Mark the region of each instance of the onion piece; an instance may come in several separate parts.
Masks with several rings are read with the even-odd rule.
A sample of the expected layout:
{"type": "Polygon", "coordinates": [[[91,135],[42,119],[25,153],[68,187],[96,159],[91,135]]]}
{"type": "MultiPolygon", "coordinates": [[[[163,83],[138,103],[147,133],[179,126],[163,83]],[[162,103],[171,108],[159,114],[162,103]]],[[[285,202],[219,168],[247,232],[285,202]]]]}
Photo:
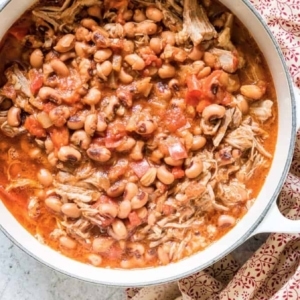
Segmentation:
{"type": "Polygon", "coordinates": [[[51,127],[53,124],[53,123],[50,118],[48,114],[47,113],[42,111],[43,112],[38,113],[36,117],[37,121],[42,125],[42,127],[46,129],[47,128],[51,127]]]}
{"type": "Polygon", "coordinates": [[[138,177],[140,178],[149,170],[150,166],[147,160],[145,159],[143,159],[143,160],[135,162],[131,162],[130,165],[130,166],[138,177]]]}
{"type": "Polygon", "coordinates": [[[183,159],[188,157],[188,156],[187,152],[184,146],[181,142],[178,141],[168,145],[168,148],[171,158],[173,158],[174,160],[178,160],[183,159]]]}

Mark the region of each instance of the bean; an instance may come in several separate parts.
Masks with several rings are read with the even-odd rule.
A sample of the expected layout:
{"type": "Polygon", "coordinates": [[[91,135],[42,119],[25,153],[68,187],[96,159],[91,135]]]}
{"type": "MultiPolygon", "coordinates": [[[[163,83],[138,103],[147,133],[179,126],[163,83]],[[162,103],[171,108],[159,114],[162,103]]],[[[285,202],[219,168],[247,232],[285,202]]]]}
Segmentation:
{"type": "Polygon", "coordinates": [[[149,262],[150,261],[152,261],[156,260],[157,257],[157,253],[156,249],[152,248],[151,248],[147,250],[145,254],[145,260],[149,262]]]}
{"type": "Polygon", "coordinates": [[[62,99],[58,92],[52,88],[51,87],[47,87],[43,86],[45,87],[41,87],[38,93],[38,96],[42,101],[51,100],[51,101],[56,103],[57,104],[61,104],[62,100],[62,99]]]}
{"type": "Polygon", "coordinates": [[[128,235],[128,232],[126,227],[122,221],[118,219],[116,219],[112,224],[112,229],[114,233],[119,240],[124,239],[126,239],[128,235]]]}
{"type": "Polygon", "coordinates": [[[123,200],[130,200],[135,196],[138,194],[138,188],[136,184],[131,182],[128,182],[125,187],[123,198],[123,200]]]}
{"type": "Polygon", "coordinates": [[[113,69],[113,66],[111,62],[109,61],[105,61],[101,64],[97,64],[96,66],[97,74],[101,79],[106,80],[107,80],[108,75],[109,76],[113,69]]]}
{"type": "Polygon", "coordinates": [[[59,239],[59,241],[60,245],[66,248],[71,249],[75,249],[77,244],[75,240],[74,240],[69,237],[65,236],[61,236],[59,239]]]}
{"type": "Polygon", "coordinates": [[[97,124],[98,116],[95,114],[89,114],[86,118],[85,120],[84,129],[87,134],[91,136],[93,136],[97,128],[97,124]]]}
{"type": "Polygon", "coordinates": [[[197,177],[202,173],[203,169],[203,164],[201,160],[199,159],[193,159],[189,167],[185,169],[185,175],[190,179],[196,178],[197,177]]]}
{"type": "Polygon", "coordinates": [[[101,132],[105,131],[107,127],[107,123],[105,121],[104,113],[100,112],[97,115],[97,126],[96,130],[97,132],[101,132]]]}
{"type": "Polygon", "coordinates": [[[171,166],[181,166],[183,163],[183,159],[175,160],[171,157],[165,157],[164,160],[165,163],[171,166]]]}
{"type": "Polygon", "coordinates": [[[239,149],[233,149],[232,152],[232,157],[236,159],[240,158],[242,154],[242,151],[239,149]]]}
{"type": "Polygon", "coordinates": [[[43,186],[47,187],[51,185],[53,181],[53,178],[51,173],[46,169],[42,169],[44,168],[40,169],[37,175],[37,177],[39,181],[43,186]]]}
{"type": "Polygon", "coordinates": [[[112,121],[115,116],[115,112],[116,108],[118,108],[120,104],[119,99],[115,96],[113,95],[109,98],[104,99],[108,102],[107,106],[104,107],[103,111],[106,119],[110,121],[112,121]]]}
{"type": "Polygon", "coordinates": [[[32,148],[34,149],[30,149],[28,152],[29,157],[33,159],[38,159],[40,158],[42,154],[41,154],[42,152],[40,148],[32,148]]]}
{"type": "Polygon", "coordinates": [[[129,54],[124,57],[124,60],[131,66],[133,70],[143,70],[145,67],[145,63],[143,59],[138,55],[134,53],[133,54],[129,54]]]}
{"type": "Polygon", "coordinates": [[[163,265],[167,265],[170,261],[169,256],[166,250],[163,246],[159,246],[157,250],[158,257],[160,261],[163,265]]]}
{"type": "Polygon", "coordinates": [[[144,12],[139,9],[137,9],[134,11],[133,20],[136,22],[141,22],[145,20],[146,20],[146,16],[145,16],[144,12]]]}
{"type": "Polygon", "coordinates": [[[133,81],[133,77],[127,73],[126,72],[123,67],[122,69],[121,67],[121,70],[119,74],[119,78],[121,82],[125,84],[129,84],[133,81]]]}
{"type": "Polygon", "coordinates": [[[229,215],[221,215],[220,217],[219,215],[218,222],[218,226],[221,227],[228,227],[232,226],[236,223],[236,219],[233,217],[229,215]]]}
{"type": "Polygon", "coordinates": [[[242,95],[248,98],[255,100],[259,100],[263,96],[265,92],[262,88],[257,85],[242,85],[240,89],[242,95]]]}
{"type": "Polygon", "coordinates": [[[101,99],[101,92],[98,88],[94,87],[93,87],[89,89],[87,94],[86,95],[82,100],[85,104],[92,106],[93,106],[99,103],[101,99]]]}
{"type": "Polygon", "coordinates": [[[58,51],[59,52],[64,53],[69,51],[73,49],[75,44],[75,36],[72,34],[66,34],[59,40],[54,48],[54,50],[58,51]]]}
{"type": "Polygon", "coordinates": [[[148,225],[153,226],[156,224],[157,219],[154,212],[150,212],[148,215],[148,217],[147,221],[148,225]]]}
{"type": "Polygon", "coordinates": [[[170,80],[168,84],[169,89],[174,93],[179,92],[180,88],[179,82],[178,80],[173,78],[173,79],[170,80]]]}
{"type": "Polygon", "coordinates": [[[13,106],[8,110],[7,117],[7,121],[8,125],[9,125],[13,127],[18,127],[21,123],[21,109],[17,107],[13,106]]]}
{"type": "Polygon", "coordinates": [[[145,251],[145,246],[143,244],[135,242],[129,242],[131,243],[127,243],[127,247],[126,247],[127,249],[126,250],[132,254],[140,256],[144,255],[145,251]]]}
{"type": "Polygon", "coordinates": [[[172,46],[174,46],[176,41],[175,37],[175,33],[170,31],[163,31],[161,34],[161,38],[163,39],[164,43],[168,44],[172,46]]]}
{"type": "MultiPolygon", "coordinates": [[[[48,116],[49,116],[50,123],[51,123],[58,127],[62,127],[67,121],[68,117],[69,119],[70,113],[69,108],[65,106],[59,106],[57,107],[56,107],[50,111],[48,116]]],[[[48,123],[46,127],[47,129],[48,127],[48,123]]]]}
{"type": "Polygon", "coordinates": [[[203,61],[204,61],[206,65],[212,68],[214,67],[216,62],[216,58],[213,54],[209,52],[205,52],[203,57],[203,61]]]}
{"type": "Polygon", "coordinates": [[[55,212],[59,213],[61,212],[61,208],[62,204],[60,200],[56,197],[54,196],[50,196],[45,199],[45,205],[49,208],[55,212]]]}
{"type": "Polygon", "coordinates": [[[198,150],[204,147],[206,143],[206,138],[202,136],[198,135],[194,135],[196,136],[193,136],[193,138],[191,150],[194,151],[198,150]]]}
{"type": "Polygon", "coordinates": [[[205,67],[200,71],[199,72],[197,75],[198,80],[199,79],[202,79],[208,76],[208,74],[209,76],[211,72],[211,68],[207,66],[208,67],[205,67]]]}
{"type": "Polygon", "coordinates": [[[134,53],[135,47],[135,45],[133,41],[129,40],[126,40],[126,38],[123,42],[123,46],[122,53],[125,54],[124,57],[127,53],[128,54],[134,53]]]}
{"type": "Polygon", "coordinates": [[[86,117],[82,114],[77,114],[70,117],[67,123],[68,128],[73,130],[77,130],[83,128],[85,121],[86,117]]]}
{"type": "Polygon", "coordinates": [[[101,63],[105,61],[109,58],[110,58],[112,54],[112,50],[107,48],[108,49],[103,49],[96,51],[96,53],[94,55],[94,59],[97,63],[101,63]]]}
{"type": "Polygon", "coordinates": [[[159,67],[158,73],[159,77],[163,79],[175,77],[176,73],[176,71],[175,67],[168,63],[164,63],[160,69],[159,67]]]}
{"type": "Polygon", "coordinates": [[[130,158],[134,160],[142,160],[143,158],[143,153],[142,153],[144,145],[145,145],[145,142],[141,141],[137,141],[135,145],[130,154],[130,158]]]}
{"type": "Polygon", "coordinates": [[[115,218],[117,215],[119,211],[119,209],[117,205],[113,203],[100,203],[100,204],[97,209],[98,209],[99,213],[104,216],[108,216],[112,218],[115,218]]]}
{"type": "Polygon", "coordinates": [[[37,68],[37,69],[41,68],[43,64],[44,56],[41,50],[40,49],[36,49],[31,53],[30,58],[30,63],[33,68],[37,68]]]}
{"type": "Polygon", "coordinates": [[[107,237],[97,237],[93,239],[92,246],[93,251],[94,251],[98,253],[107,253],[115,241],[111,238],[107,237]]]}
{"type": "Polygon", "coordinates": [[[136,29],[137,26],[136,25],[134,22],[128,22],[126,23],[125,23],[123,27],[124,33],[126,36],[126,37],[130,38],[134,38],[135,37],[136,29]]]}
{"type": "Polygon", "coordinates": [[[155,167],[151,167],[153,168],[149,168],[145,174],[144,174],[140,180],[140,181],[143,186],[149,186],[155,181],[156,177],[156,175],[157,171],[155,167]]]}
{"type": "Polygon", "coordinates": [[[216,119],[219,119],[224,117],[226,111],[225,107],[217,104],[212,104],[206,107],[205,107],[202,113],[202,117],[204,118],[205,122],[209,123],[210,122],[216,119]]]}
{"type": "Polygon", "coordinates": [[[116,150],[119,152],[125,152],[130,150],[135,146],[136,142],[134,138],[130,137],[124,137],[123,140],[120,145],[116,147],[116,150]]]}
{"type": "Polygon", "coordinates": [[[173,183],[175,179],[173,174],[167,170],[165,166],[163,165],[164,166],[160,166],[157,170],[157,178],[163,183],[168,185],[173,183]]]}
{"type": "Polygon", "coordinates": [[[70,73],[68,68],[65,64],[65,63],[58,59],[54,59],[50,61],[50,65],[56,74],[61,77],[65,77],[69,76],[70,73]]]}
{"type": "Polygon", "coordinates": [[[146,9],[146,14],[147,18],[155,22],[160,22],[163,18],[163,13],[157,8],[152,6],[148,6],[146,9]]]}
{"type": "Polygon", "coordinates": [[[119,206],[119,210],[117,216],[118,218],[123,219],[127,218],[129,214],[131,211],[131,204],[130,200],[124,200],[120,202],[119,206]]]}
{"type": "Polygon", "coordinates": [[[142,208],[135,210],[135,211],[137,214],[139,218],[143,219],[147,218],[148,214],[148,211],[146,207],[142,207],[142,208]]]}
{"type": "Polygon", "coordinates": [[[87,257],[89,262],[93,265],[97,267],[101,265],[102,263],[102,257],[99,255],[95,254],[91,253],[93,254],[88,254],[88,256],[87,257]]]}
{"type": "Polygon", "coordinates": [[[198,46],[194,46],[192,50],[188,55],[188,58],[192,59],[192,60],[196,61],[201,59],[204,53],[200,45],[196,45],[198,46]]]}
{"type": "Polygon", "coordinates": [[[132,269],[136,267],[143,267],[145,266],[145,262],[143,258],[144,257],[137,257],[135,256],[129,259],[123,259],[120,263],[121,268],[126,269],[132,269]]]}
{"type": "Polygon", "coordinates": [[[57,155],[59,160],[65,162],[75,163],[81,160],[81,153],[77,150],[74,148],[70,146],[64,146],[60,148],[57,155]]]}
{"type": "Polygon", "coordinates": [[[87,56],[92,55],[96,52],[96,47],[91,45],[89,45],[83,42],[76,42],[75,45],[75,52],[77,56],[82,58],[87,56]]]}
{"type": "Polygon", "coordinates": [[[158,28],[156,24],[155,23],[151,21],[145,20],[145,21],[138,23],[135,29],[135,33],[139,35],[143,34],[144,35],[152,35],[156,33],[158,28]]]}
{"type": "Polygon", "coordinates": [[[75,203],[64,203],[61,208],[61,210],[67,217],[74,218],[79,218],[81,216],[81,212],[75,203]]]}
{"type": "Polygon", "coordinates": [[[55,154],[56,153],[53,152],[49,153],[48,158],[47,156],[48,162],[51,164],[49,165],[55,166],[57,165],[58,159],[55,154]]]}
{"type": "Polygon", "coordinates": [[[101,18],[101,9],[99,5],[93,5],[89,7],[88,6],[87,11],[88,15],[93,16],[91,17],[101,18]]]}
{"type": "Polygon", "coordinates": [[[91,137],[83,130],[76,130],[72,135],[70,141],[76,146],[78,146],[85,150],[88,149],[89,146],[91,142],[91,137]]]}
{"type": "Polygon", "coordinates": [[[76,57],[76,53],[72,51],[70,52],[68,52],[60,55],[59,58],[60,60],[64,62],[65,61],[70,60],[68,59],[74,58],[76,57]]]}
{"type": "Polygon", "coordinates": [[[91,40],[91,32],[86,28],[82,26],[81,26],[76,29],[75,38],[76,38],[75,47],[75,52],[76,50],[76,44],[78,43],[77,41],[87,42],[91,40]]]}
{"type": "Polygon", "coordinates": [[[198,61],[194,61],[191,66],[192,66],[192,71],[190,71],[194,74],[197,74],[204,69],[205,65],[205,63],[201,60],[196,60],[198,61]]]}
{"type": "Polygon", "coordinates": [[[123,193],[125,189],[125,182],[123,181],[118,181],[113,184],[113,185],[108,188],[106,192],[109,197],[114,197],[112,198],[118,197],[123,194],[123,193]]]}
{"type": "Polygon", "coordinates": [[[81,24],[82,26],[91,30],[92,30],[96,27],[98,26],[97,22],[94,20],[90,18],[85,18],[81,20],[81,24]]]}
{"type": "Polygon", "coordinates": [[[131,199],[131,208],[134,209],[138,209],[144,206],[148,201],[148,194],[142,191],[141,190],[138,194],[131,199]]]}
{"type": "Polygon", "coordinates": [[[87,152],[87,155],[93,160],[100,162],[107,162],[111,157],[111,153],[106,147],[102,146],[91,146],[93,147],[89,147],[86,152],[87,152]]]}
{"type": "Polygon", "coordinates": [[[142,135],[147,135],[153,133],[157,128],[157,124],[155,123],[151,120],[147,120],[143,121],[140,121],[137,123],[135,131],[139,134],[142,135]]]}
{"type": "Polygon", "coordinates": [[[150,48],[154,51],[155,54],[160,54],[163,48],[162,41],[159,37],[153,37],[152,39],[151,37],[149,44],[150,48]]]}
{"type": "Polygon", "coordinates": [[[131,19],[133,15],[133,14],[132,10],[128,10],[128,9],[124,11],[123,14],[123,19],[126,21],[132,20],[131,19]]]}

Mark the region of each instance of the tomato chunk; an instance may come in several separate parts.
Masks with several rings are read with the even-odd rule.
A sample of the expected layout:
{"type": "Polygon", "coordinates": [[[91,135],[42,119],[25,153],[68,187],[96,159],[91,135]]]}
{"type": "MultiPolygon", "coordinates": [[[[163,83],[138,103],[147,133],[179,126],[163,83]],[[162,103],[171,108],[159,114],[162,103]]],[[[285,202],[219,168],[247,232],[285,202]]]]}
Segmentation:
{"type": "Polygon", "coordinates": [[[172,174],[174,175],[175,179],[177,179],[181,178],[185,176],[185,174],[184,170],[179,167],[173,167],[172,170],[172,174]]]}
{"type": "Polygon", "coordinates": [[[198,104],[203,95],[202,90],[202,86],[201,82],[197,79],[196,75],[192,75],[187,77],[187,85],[188,89],[186,95],[185,100],[188,105],[195,106],[198,104]]]}
{"type": "Polygon", "coordinates": [[[9,29],[8,33],[10,34],[18,40],[18,41],[22,41],[27,34],[28,32],[28,28],[25,26],[13,26],[13,27],[9,29]]]}
{"type": "Polygon", "coordinates": [[[187,121],[187,120],[184,114],[180,108],[176,107],[172,109],[170,109],[168,110],[165,115],[165,123],[167,128],[170,132],[174,132],[178,129],[186,125],[187,121]]]}
{"type": "Polygon", "coordinates": [[[30,90],[32,94],[36,94],[42,86],[43,84],[43,75],[34,69],[32,69],[29,73],[29,77],[31,82],[30,85],[30,90]]]}
{"type": "Polygon", "coordinates": [[[130,165],[130,166],[138,177],[140,178],[147,172],[150,167],[148,161],[144,159],[143,160],[135,162],[131,162],[130,165]]]}
{"type": "Polygon", "coordinates": [[[179,141],[173,143],[168,145],[168,149],[171,157],[175,160],[178,160],[183,159],[188,157],[187,151],[186,150],[183,144],[179,141]]]}
{"type": "Polygon", "coordinates": [[[31,135],[38,137],[46,137],[46,131],[42,126],[36,119],[33,115],[31,115],[27,117],[25,121],[24,126],[28,131],[31,135]]]}
{"type": "Polygon", "coordinates": [[[52,127],[50,130],[50,136],[52,141],[55,148],[58,149],[63,146],[65,146],[69,144],[69,132],[68,128],[64,126],[65,127],[52,127]]]}
{"type": "Polygon", "coordinates": [[[129,221],[131,226],[136,227],[140,225],[141,223],[142,225],[142,221],[140,217],[139,217],[135,211],[132,211],[128,216],[129,221]]]}

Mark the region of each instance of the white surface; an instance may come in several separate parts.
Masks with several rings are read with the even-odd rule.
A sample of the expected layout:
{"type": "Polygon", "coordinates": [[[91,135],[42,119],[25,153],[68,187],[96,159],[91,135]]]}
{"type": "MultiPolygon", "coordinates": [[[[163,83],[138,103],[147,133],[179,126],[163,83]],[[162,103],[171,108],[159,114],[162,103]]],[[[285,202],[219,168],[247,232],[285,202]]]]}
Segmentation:
{"type": "Polygon", "coordinates": [[[123,289],[97,285],[80,281],[59,273],[49,268],[38,262],[25,253],[16,246],[0,231],[0,300],[66,300],[70,299],[75,300],[121,300],[125,299],[124,291],[123,289]]]}

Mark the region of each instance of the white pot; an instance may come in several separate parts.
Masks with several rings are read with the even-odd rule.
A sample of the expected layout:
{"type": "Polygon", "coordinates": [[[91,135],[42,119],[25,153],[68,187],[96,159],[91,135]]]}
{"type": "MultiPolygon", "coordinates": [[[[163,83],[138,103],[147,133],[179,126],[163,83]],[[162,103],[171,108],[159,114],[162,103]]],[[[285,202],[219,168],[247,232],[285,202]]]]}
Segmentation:
{"type": "MultiPolygon", "coordinates": [[[[179,279],[205,268],[226,255],[254,234],[261,232],[300,232],[300,221],[292,221],[285,218],[280,214],[276,205],[276,200],[287,175],[292,158],[297,126],[296,117],[295,94],[279,47],[259,15],[253,9],[246,0],[221,0],[244,24],[249,30],[261,49],[267,61],[275,83],[279,109],[279,126],[278,139],[274,159],[269,174],[261,191],[256,201],[244,218],[226,235],[205,250],[180,261],[166,266],[145,269],[127,270],[118,270],[97,268],[72,260],[41,244],[22,227],[0,201],[0,226],[6,235],[14,241],[18,246],[41,262],[56,270],[77,278],[87,281],[116,286],[143,286],[162,283],[179,279]]],[[[21,14],[35,2],[31,0],[0,0],[0,38],[2,38],[6,31],[21,14]]]]}

